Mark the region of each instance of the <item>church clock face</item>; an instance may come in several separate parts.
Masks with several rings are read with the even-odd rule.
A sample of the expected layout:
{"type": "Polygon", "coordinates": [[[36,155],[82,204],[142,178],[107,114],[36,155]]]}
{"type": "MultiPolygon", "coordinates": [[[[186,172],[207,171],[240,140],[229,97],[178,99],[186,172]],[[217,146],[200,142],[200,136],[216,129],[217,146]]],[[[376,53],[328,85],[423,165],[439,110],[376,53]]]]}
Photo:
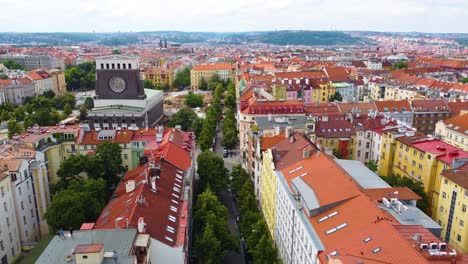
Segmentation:
{"type": "Polygon", "coordinates": [[[109,81],[109,85],[112,91],[116,92],[117,93],[122,93],[126,88],[126,84],[125,80],[121,77],[117,76],[113,76],[109,81]]]}

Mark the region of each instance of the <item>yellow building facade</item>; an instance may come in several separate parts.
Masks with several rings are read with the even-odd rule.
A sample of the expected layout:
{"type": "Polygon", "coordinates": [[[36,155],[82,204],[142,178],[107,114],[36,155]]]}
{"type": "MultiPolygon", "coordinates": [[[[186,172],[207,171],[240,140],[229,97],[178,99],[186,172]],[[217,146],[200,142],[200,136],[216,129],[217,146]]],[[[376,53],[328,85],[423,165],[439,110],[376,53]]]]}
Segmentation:
{"type": "Polygon", "coordinates": [[[439,121],[437,122],[435,131],[436,135],[440,137],[442,141],[447,142],[447,143],[468,152],[468,133],[465,132],[468,130],[468,114],[463,115],[457,116],[444,120],[439,121]]]}
{"type": "Polygon", "coordinates": [[[277,181],[275,171],[275,166],[272,151],[273,150],[269,149],[264,152],[263,156],[261,178],[262,176],[261,187],[262,188],[261,195],[261,205],[264,217],[266,222],[272,238],[274,239],[276,215],[276,193],[277,181]]]}
{"type": "Polygon", "coordinates": [[[336,87],[332,85],[332,84],[329,80],[328,82],[318,83],[312,90],[312,102],[317,103],[329,102],[331,97],[336,93],[336,87]]]}
{"type": "Polygon", "coordinates": [[[175,73],[174,69],[173,69],[162,67],[159,68],[153,68],[146,72],[145,75],[146,79],[151,81],[154,86],[158,87],[158,86],[163,88],[166,87],[170,89],[172,89],[174,86],[175,73]]]}
{"type": "MultiPolygon", "coordinates": [[[[468,214],[467,210],[468,204],[468,168],[461,172],[456,170],[444,171],[441,176],[440,193],[438,204],[438,213],[435,219],[442,227],[441,238],[460,251],[464,253],[468,253],[468,214]]],[[[462,167],[467,167],[466,165],[462,167]]]]}

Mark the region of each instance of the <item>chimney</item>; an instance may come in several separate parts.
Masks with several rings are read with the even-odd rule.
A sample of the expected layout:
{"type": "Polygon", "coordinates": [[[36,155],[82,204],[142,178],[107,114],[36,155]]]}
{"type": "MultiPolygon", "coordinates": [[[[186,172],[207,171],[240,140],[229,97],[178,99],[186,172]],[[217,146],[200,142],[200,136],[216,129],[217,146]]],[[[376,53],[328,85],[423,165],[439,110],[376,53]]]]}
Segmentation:
{"type": "Polygon", "coordinates": [[[135,188],[135,182],[134,180],[130,180],[126,182],[126,193],[132,192],[135,188]]]}
{"type": "Polygon", "coordinates": [[[156,177],[151,177],[150,182],[151,180],[151,187],[152,191],[154,191],[155,193],[156,189],[156,177]]]}
{"type": "Polygon", "coordinates": [[[322,115],[321,121],[326,122],[328,121],[328,117],[329,116],[325,115],[323,117],[322,115]]]}
{"type": "Polygon", "coordinates": [[[268,121],[271,122],[272,120],[272,115],[270,112],[268,115],[268,121]]]}
{"type": "Polygon", "coordinates": [[[310,155],[310,154],[311,151],[309,147],[305,147],[303,150],[303,159],[305,159],[309,157],[310,155]]]}
{"type": "Polygon", "coordinates": [[[139,233],[143,233],[147,230],[145,230],[146,222],[145,224],[144,219],[143,217],[139,217],[138,220],[138,231],[139,233]]]}
{"type": "Polygon", "coordinates": [[[291,126],[287,126],[286,129],[285,138],[290,138],[292,135],[292,130],[293,130],[291,126]]]}
{"type": "Polygon", "coordinates": [[[291,136],[290,139],[290,143],[294,143],[295,141],[295,140],[294,136],[291,136]]]}
{"type": "Polygon", "coordinates": [[[275,136],[278,136],[279,135],[281,131],[279,126],[275,126],[274,128],[275,134],[275,136]]]}

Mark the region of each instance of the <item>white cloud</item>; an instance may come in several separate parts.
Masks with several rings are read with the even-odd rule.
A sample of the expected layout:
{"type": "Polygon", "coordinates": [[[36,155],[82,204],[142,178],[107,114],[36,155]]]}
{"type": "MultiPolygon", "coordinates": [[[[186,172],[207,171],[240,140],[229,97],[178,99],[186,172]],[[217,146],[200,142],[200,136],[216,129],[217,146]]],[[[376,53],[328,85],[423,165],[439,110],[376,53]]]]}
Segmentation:
{"type": "Polygon", "coordinates": [[[331,28],[341,30],[409,31],[440,32],[468,32],[468,1],[464,0],[197,0],[98,0],[0,0],[0,7],[2,11],[0,18],[0,31],[40,32],[73,31],[89,32],[93,31],[138,31],[161,30],[200,31],[245,31],[287,29],[327,30],[331,28]]]}

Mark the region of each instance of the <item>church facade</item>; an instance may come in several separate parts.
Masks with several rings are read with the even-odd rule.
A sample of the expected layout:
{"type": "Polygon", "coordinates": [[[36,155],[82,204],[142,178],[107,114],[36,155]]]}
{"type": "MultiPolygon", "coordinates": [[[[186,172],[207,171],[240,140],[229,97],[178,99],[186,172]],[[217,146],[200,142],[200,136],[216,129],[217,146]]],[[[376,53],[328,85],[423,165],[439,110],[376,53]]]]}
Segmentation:
{"type": "Polygon", "coordinates": [[[137,57],[118,54],[96,57],[96,95],[94,99],[94,108],[88,112],[87,123],[90,129],[135,129],[139,127],[151,126],[155,126],[162,120],[163,114],[163,92],[158,90],[144,89],[143,82],[140,78],[139,66],[137,57]]]}

